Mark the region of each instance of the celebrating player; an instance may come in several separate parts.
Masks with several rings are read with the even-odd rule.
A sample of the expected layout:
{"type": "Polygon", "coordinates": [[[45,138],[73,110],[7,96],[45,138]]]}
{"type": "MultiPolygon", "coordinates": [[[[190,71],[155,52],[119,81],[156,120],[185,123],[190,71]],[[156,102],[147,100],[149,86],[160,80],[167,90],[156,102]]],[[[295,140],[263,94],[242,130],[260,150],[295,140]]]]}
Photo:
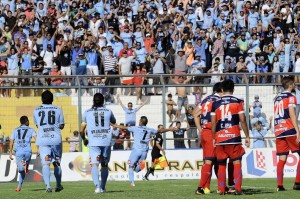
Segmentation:
{"type": "MultiPolygon", "coordinates": [[[[165,155],[165,152],[163,148],[162,149],[163,139],[162,134],[158,132],[155,136],[153,140],[150,141],[152,148],[153,146],[151,153],[152,160],[151,165],[147,171],[146,176],[145,174],[144,179],[149,180],[148,177],[150,174],[154,175],[154,165],[155,159],[159,158],[163,155],[161,154],[165,155]]],[[[159,126],[158,124],[158,129],[163,129],[163,125],[161,123],[159,126]]]]}
{"type": "Polygon", "coordinates": [[[149,142],[151,137],[155,135],[158,132],[162,133],[164,132],[171,131],[175,130],[175,128],[165,129],[160,129],[156,130],[152,128],[147,127],[148,120],[146,116],[142,116],[139,122],[139,126],[133,126],[129,127],[117,125],[113,125],[115,127],[133,132],[134,136],[134,143],[133,148],[128,161],[129,167],[128,173],[129,175],[129,179],[132,187],[136,186],[135,185],[134,180],[134,171],[137,172],[141,171],[145,166],[145,162],[144,160],[146,159],[149,147],[149,142]]]}
{"type": "Polygon", "coordinates": [[[81,137],[85,145],[89,144],[89,150],[91,169],[92,177],[95,187],[96,185],[95,193],[100,193],[107,192],[105,188],[108,176],[108,165],[110,157],[110,152],[112,137],[112,131],[110,128],[110,123],[115,124],[116,120],[112,111],[104,107],[103,108],[104,100],[104,96],[100,93],[96,93],[93,98],[93,104],[92,108],[87,110],[84,112],[83,121],[81,125],[80,132],[81,137]],[[99,163],[101,163],[101,186],[99,180],[99,170],[98,172],[99,163]],[[87,127],[87,133],[89,140],[85,139],[85,130],[87,127]]]}
{"type": "Polygon", "coordinates": [[[52,105],[53,99],[53,94],[48,89],[41,94],[42,104],[34,110],[34,122],[38,129],[37,140],[36,145],[40,146],[39,147],[40,155],[43,167],[42,171],[45,184],[46,184],[46,192],[53,192],[50,183],[50,164],[53,163],[54,169],[54,175],[56,179],[56,185],[55,192],[59,192],[63,190],[63,186],[61,184],[61,177],[62,173],[60,164],[62,155],[62,140],[61,131],[64,127],[64,118],[63,114],[62,109],[56,106],[52,105]]]}
{"type": "Polygon", "coordinates": [[[35,140],[36,136],[35,130],[29,127],[29,121],[27,116],[22,116],[20,119],[21,126],[15,129],[14,130],[10,138],[10,159],[13,160],[12,154],[14,142],[16,143],[14,150],[19,174],[20,172],[18,186],[16,189],[17,192],[21,191],[23,182],[25,178],[25,174],[28,174],[28,166],[30,162],[32,153],[31,144],[31,142],[32,136],[35,140]]]}
{"type": "MultiPolygon", "coordinates": [[[[208,96],[202,101],[201,106],[196,106],[193,112],[195,123],[199,132],[201,132],[201,143],[203,150],[203,156],[204,164],[201,170],[201,178],[197,189],[195,193],[198,195],[206,194],[210,194],[210,186],[212,170],[212,164],[215,163],[216,158],[215,155],[215,149],[213,145],[213,139],[211,131],[211,114],[210,114],[213,102],[220,99],[222,93],[221,82],[217,82],[213,87],[213,94],[208,96]]],[[[215,167],[216,169],[216,164],[215,167]]]]}
{"type": "Polygon", "coordinates": [[[232,96],[234,89],[234,84],[232,80],[224,80],[222,83],[223,96],[218,100],[213,103],[211,111],[211,126],[213,138],[213,142],[216,146],[216,157],[219,165],[218,172],[218,190],[220,191],[220,195],[224,195],[226,186],[226,162],[229,157],[233,162],[234,166],[234,170],[235,194],[239,195],[243,194],[241,189],[242,181],[241,161],[242,157],[245,153],[244,149],[241,145],[241,139],[239,123],[240,123],[246,137],[245,144],[248,147],[250,143],[249,133],[243,106],[243,100],[232,96]]]}
{"type": "MultiPolygon", "coordinates": [[[[293,153],[298,153],[300,156],[300,144],[299,146],[300,138],[300,134],[298,126],[297,119],[295,111],[296,103],[296,97],[290,92],[295,88],[294,79],[295,78],[287,76],[282,79],[282,85],[285,90],[274,99],[274,113],[276,144],[276,151],[279,158],[277,165],[277,191],[285,191],[285,188],[283,187],[283,183],[284,167],[290,150],[293,153]]],[[[300,190],[300,159],[298,163],[295,182],[293,189],[296,190],[300,190]]]]}

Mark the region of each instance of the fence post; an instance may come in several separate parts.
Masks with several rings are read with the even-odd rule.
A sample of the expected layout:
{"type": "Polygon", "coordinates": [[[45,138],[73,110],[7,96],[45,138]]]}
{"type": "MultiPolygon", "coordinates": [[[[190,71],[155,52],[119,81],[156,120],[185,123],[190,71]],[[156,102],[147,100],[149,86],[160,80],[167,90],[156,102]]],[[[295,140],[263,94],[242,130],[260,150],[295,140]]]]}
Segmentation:
{"type": "MultiPolygon", "coordinates": [[[[77,76],[76,75],[76,80],[78,87],[77,95],[78,101],[78,129],[80,130],[82,119],[82,107],[81,94],[82,94],[80,81],[79,78],[81,77],[77,76]]],[[[82,140],[80,135],[80,152],[82,152],[82,140]]]]}
{"type": "MultiPolygon", "coordinates": [[[[166,88],[164,79],[162,75],[160,75],[160,80],[163,86],[162,93],[162,111],[163,125],[165,129],[166,127],[166,105],[165,107],[166,101],[165,97],[166,95],[166,88]]],[[[164,132],[163,136],[163,140],[164,138],[165,142],[163,142],[163,148],[166,149],[166,135],[164,132]]]]}

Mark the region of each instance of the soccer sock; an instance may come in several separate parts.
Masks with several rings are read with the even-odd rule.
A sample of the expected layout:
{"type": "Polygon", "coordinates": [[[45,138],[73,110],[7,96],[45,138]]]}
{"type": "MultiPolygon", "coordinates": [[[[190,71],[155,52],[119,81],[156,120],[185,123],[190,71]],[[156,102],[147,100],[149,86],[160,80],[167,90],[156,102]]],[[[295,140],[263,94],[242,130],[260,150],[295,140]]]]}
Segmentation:
{"type": "Polygon", "coordinates": [[[228,169],[227,167],[228,175],[228,186],[234,186],[235,182],[234,184],[234,166],[232,161],[229,161],[228,164],[228,169]]]}
{"type": "Polygon", "coordinates": [[[43,165],[43,170],[42,170],[44,182],[45,182],[47,188],[51,188],[50,181],[50,169],[49,165],[43,165]]]}
{"type": "Polygon", "coordinates": [[[98,167],[96,166],[92,166],[91,170],[92,176],[93,181],[95,186],[98,188],[100,188],[99,175],[98,167]]]}
{"type": "Polygon", "coordinates": [[[226,164],[219,164],[218,175],[218,190],[222,193],[226,192],[225,191],[226,183],[226,164]]]}
{"type": "Polygon", "coordinates": [[[133,168],[130,168],[130,166],[128,172],[130,183],[134,183],[134,175],[133,168]]]}
{"type": "Polygon", "coordinates": [[[105,186],[107,181],[108,175],[109,174],[108,167],[102,167],[101,170],[101,187],[104,191],[105,190],[105,186]]]}
{"type": "Polygon", "coordinates": [[[138,163],[137,165],[134,170],[136,171],[134,172],[138,172],[141,171],[140,166],[138,163]]]}
{"type": "Polygon", "coordinates": [[[279,186],[283,186],[283,181],[284,171],[285,161],[281,160],[279,160],[277,164],[277,185],[279,186]]]}
{"type": "Polygon", "coordinates": [[[20,171],[19,179],[18,188],[22,188],[22,185],[25,178],[25,171],[23,170],[24,171],[20,171]]]}
{"type": "Polygon", "coordinates": [[[209,188],[210,190],[210,186],[211,172],[212,166],[208,164],[204,164],[201,170],[201,178],[199,182],[199,187],[205,188],[209,188]]]}
{"type": "Polygon", "coordinates": [[[147,173],[146,172],[145,177],[148,177],[151,172],[151,168],[152,167],[148,168],[147,173]]]}
{"type": "Polygon", "coordinates": [[[241,192],[242,180],[242,175],[241,164],[234,164],[234,182],[236,191],[241,192]]]}
{"type": "Polygon", "coordinates": [[[296,171],[296,174],[295,183],[299,184],[300,182],[300,159],[299,159],[296,171]]]}
{"type": "Polygon", "coordinates": [[[153,176],[154,174],[155,169],[150,167],[150,172],[153,176]]]}
{"type": "Polygon", "coordinates": [[[61,187],[61,179],[62,171],[60,166],[54,166],[54,175],[56,179],[56,187],[61,187]]]}

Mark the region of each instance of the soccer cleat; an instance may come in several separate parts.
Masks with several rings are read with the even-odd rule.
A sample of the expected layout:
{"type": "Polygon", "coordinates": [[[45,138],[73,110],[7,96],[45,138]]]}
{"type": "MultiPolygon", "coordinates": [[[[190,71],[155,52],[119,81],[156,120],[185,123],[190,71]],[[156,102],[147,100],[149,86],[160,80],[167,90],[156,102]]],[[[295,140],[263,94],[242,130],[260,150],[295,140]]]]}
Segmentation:
{"type": "Polygon", "coordinates": [[[149,181],[148,176],[146,174],[143,178],[143,180],[145,180],[149,181]]]}
{"type": "Polygon", "coordinates": [[[63,186],[59,186],[61,187],[56,187],[55,190],[55,192],[59,192],[63,190],[64,189],[63,186]]]}
{"type": "Polygon", "coordinates": [[[145,165],[145,160],[144,160],[139,163],[140,169],[141,170],[143,170],[144,169],[146,164],[145,165]]]}
{"type": "Polygon", "coordinates": [[[208,188],[204,188],[204,194],[210,194],[210,189],[208,188]]]}
{"type": "Polygon", "coordinates": [[[295,183],[293,187],[293,190],[300,190],[300,183],[295,183]]]}
{"type": "Polygon", "coordinates": [[[97,187],[94,192],[96,193],[100,193],[101,192],[100,188],[97,187]]]}
{"type": "Polygon", "coordinates": [[[106,189],[100,189],[101,194],[102,193],[106,193],[106,189]]]}
{"type": "Polygon", "coordinates": [[[132,188],[136,186],[134,185],[136,184],[132,183],[130,185],[132,188]]]}
{"type": "Polygon", "coordinates": [[[46,193],[52,193],[52,188],[47,188],[46,191],[46,193]]]}
{"type": "Polygon", "coordinates": [[[226,185],[225,191],[226,193],[231,194],[235,194],[236,191],[234,186],[229,186],[227,187],[226,185]]]}
{"type": "Polygon", "coordinates": [[[234,195],[243,195],[245,194],[241,191],[236,191],[235,190],[234,195]]]}
{"type": "Polygon", "coordinates": [[[286,189],[282,186],[277,186],[277,192],[282,191],[286,191],[286,189]]]}
{"type": "Polygon", "coordinates": [[[204,191],[205,190],[201,187],[198,187],[196,191],[195,192],[196,195],[201,195],[205,194],[204,191]]]}
{"type": "Polygon", "coordinates": [[[20,189],[19,187],[15,189],[16,192],[20,192],[21,191],[21,187],[20,189]]]}

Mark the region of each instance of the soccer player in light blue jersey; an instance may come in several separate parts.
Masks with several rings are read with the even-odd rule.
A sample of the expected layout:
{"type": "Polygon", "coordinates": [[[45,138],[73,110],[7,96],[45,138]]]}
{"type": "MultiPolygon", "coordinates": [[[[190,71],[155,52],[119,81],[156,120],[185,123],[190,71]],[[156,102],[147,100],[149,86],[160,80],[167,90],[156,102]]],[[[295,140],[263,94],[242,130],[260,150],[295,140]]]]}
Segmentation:
{"type": "Polygon", "coordinates": [[[108,175],[108,165],[110,157],[111,144],[113,131],[110,126],[111,123],[115,125],[116,120],[111,110],[103,107],[104,101],[104,96],[100,93],[96,93],[93,98],[93,107],[85,111],[83,117],[83,121],[81,125],[80,132],[81,137],[85,145],[89,145],[89,150],[91,169],[92,177],[95,187],[96,185],[95,193],[101,193],[106,192],[105,188],[108,175]],[[101,162],[101,185],[99,179],[99,172],[98,167],[101,162]],[[85,131],[86,129],[89,140],[85,139],[85,131]]]}
{"type": "Polygon", "coordinates": [[[132,126],[128,127],[119,125],[113,125],[113,127],[133,132],[134,136],[134,142],[132,150],[128,161],[129,167],[128,173],[129,175],[129,179],[132,187],[135,187],[134,178],[134,171],[137,172],[142,171],[145,166],[145,160],[147,157],[147,155],[149,147],[149,142],[152,136],[153,137],[157,132],[164,133],[162,132],[172,131],[176,130],[176,128],[172,128],[166,129],[162,128],[157,130],[152,128],[147,127],[148,120],[146,116],[142,116],[139,122],[139,126],[132,126]]]}
{"type": "Polygon", "coordinates": [[[17,192],[21,191],[23,182],[25,178],[25,174],[28,174],[28,166],[30,162],[32,153],[31,144],[31,140],[32,138],[36,139],[36,134],[35,130],[29,127],[29,121],[27,116],[22,116],[20,119],[21,126],[15,129],[14,130],[10,138],[10,159],[13,160],[12,153],[13,150],[15,152],[16,161],[18,168],[18,172],[20,173],[18,186],[16,189],[17,192]],[[15,142],[15,145],[14,150],[13,148],[15,142]]]}
{"type": "Polygon", "coordinates": [[[53,163],[54,169],[54,175],[56,179],[56,185],[55,192],[59,192],[64,189],[61,183],[61,177],[62,173],[60,165],[62,154],[62,140],[61,131],[64,127],[64,118],[63,114],[62,109],[56,106],[52,105],[53,99],[53,95],[48,89],[42,93],[41,97],[42,101],[42,105],[41,105],[34,110],[34,122],[38,129],[37,140],[36,144],[39,146],[40,155],[43,167],[42,171],[45,184],[46,184],[46,192],[50,193],[52,190],[50,183],[50,164],[53,163]]]}

